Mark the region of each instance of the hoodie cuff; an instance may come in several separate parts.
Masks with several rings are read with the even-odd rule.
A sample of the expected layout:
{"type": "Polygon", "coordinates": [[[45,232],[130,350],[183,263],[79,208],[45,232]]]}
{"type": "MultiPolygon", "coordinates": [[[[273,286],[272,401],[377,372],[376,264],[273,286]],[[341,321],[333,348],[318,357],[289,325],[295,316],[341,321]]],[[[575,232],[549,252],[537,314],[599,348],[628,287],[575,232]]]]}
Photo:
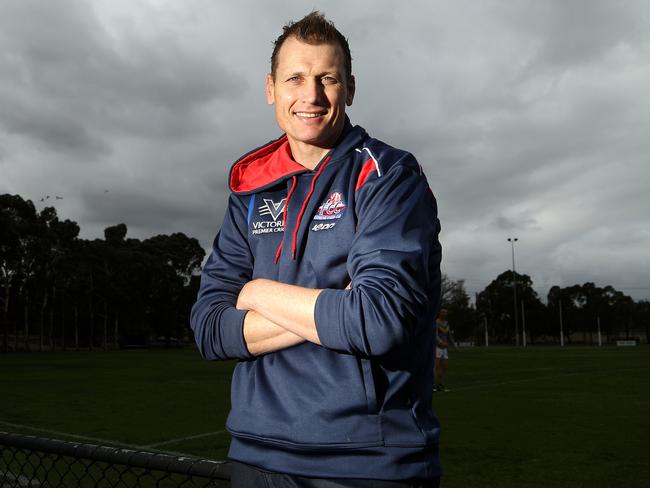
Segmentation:
{"type": "Polygon", "coordinates": [[[347,350],[347,341],[345,341],[342,332],[342,318],[340,312],[341,304],[346,292],[344,290],[326,289],[319,294],[315,305],[314,316],[317,332],[322,345],[328,348],[338,350],[347,350]]]}
{"type": "Polygon", "coordinates": [[[243,333],[244,320],[247,310],[240,310],[234,307],[229,307],[223,311],[221,323],[226,324],[220,328],[220,341],[225,357],[246,360],[253,359],[253,357],[247,349],[243,333]]]}

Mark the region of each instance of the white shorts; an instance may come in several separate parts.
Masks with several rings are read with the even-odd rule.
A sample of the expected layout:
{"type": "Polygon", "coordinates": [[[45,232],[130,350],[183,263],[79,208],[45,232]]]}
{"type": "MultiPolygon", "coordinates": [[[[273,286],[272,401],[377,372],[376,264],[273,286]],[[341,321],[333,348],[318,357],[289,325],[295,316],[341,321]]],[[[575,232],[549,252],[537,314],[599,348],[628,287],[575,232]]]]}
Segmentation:
{"type": "Polygon", "coordinates": [[[439,359],[443,359],[448,360],[448,349],[446,348],[443,349],[443,348],[436,347],[436,358],[439,359]]]}

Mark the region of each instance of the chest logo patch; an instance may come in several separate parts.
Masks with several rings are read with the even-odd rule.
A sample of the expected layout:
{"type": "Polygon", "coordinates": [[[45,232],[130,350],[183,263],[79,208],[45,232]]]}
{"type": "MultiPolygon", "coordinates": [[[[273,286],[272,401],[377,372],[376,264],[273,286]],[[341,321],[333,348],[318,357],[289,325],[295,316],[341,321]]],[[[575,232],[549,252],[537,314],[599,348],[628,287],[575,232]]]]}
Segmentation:
{"type": "Polygon", "coordinates": [[[333,192],[323,204],[319,208],[317,213],[314,217],[314,220],[324,220],[337,219],[341,217],[346,207],[342,194],[339,192],[333,192]]]}
{"type": "Polygon", "coordinates": [[[281,201],[277,203],[270,199],[263,199],[264,203],[259,208],[259,213],[261,216],[270,215],[275,222],[282,215],[286,203],[286,199],[282,199],[281,201]]]}
{"type": "Polygon", "coordinates": [[[270,199],[265,198],[262,205],[259,206],[258,210],[260,216],[270,216],[272,220],[264,220],[253,223],[252,235],[256,235],[276,233],[280,232],[284,232],[284,224],[281,218],[286,204],[286,198],[276,202],[270,199]]]}

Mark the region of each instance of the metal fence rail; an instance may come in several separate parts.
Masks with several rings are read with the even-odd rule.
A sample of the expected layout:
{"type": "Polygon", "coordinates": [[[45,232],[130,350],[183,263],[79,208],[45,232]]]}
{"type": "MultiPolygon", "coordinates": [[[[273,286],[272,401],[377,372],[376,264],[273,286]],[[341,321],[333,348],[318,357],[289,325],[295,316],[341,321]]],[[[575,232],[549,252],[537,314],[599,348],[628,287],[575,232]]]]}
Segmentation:
{"type": "Polygon", "coordinates": [[[230,465],[226,462],[170,455],[166,454],[78,443],[11,433],[0,432],[0,488],[44,487],[51,488],[95,488],[202,487],[223,487],[227,484],[217,482],[230,479],[230,465]]]}

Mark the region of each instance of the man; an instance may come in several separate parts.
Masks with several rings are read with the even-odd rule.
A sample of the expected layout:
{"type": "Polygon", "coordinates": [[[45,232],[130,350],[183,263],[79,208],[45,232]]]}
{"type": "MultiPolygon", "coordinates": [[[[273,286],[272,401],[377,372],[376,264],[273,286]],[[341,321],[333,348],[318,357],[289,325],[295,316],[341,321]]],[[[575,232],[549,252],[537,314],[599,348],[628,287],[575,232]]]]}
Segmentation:
{"type": "Polygon", "coordinates": [[[229,181],[232,192],[225,219],[203,271],[201,287],[190,319],[201,354],[208,359],[238,359],[232,378],[232,408],[226,424],[231,435],[232,486],[344,486],[403,487],[439,486],[438,423],[431,410],[433,330],[430,326],[439,304],[441,251],[435,200],[414,156],[371,138],[360,126],[352,126],[344,111],[353,101],[355,90],[349,46],[344,36],[317,11],[287,26],[275,43],[265,94],[285,135],[243,156],[232,168],[229,181]]]}
{"type": "Polygon", "coordinates": [[[448,350],[449,344],[453,345],[457,350],[447,319],[448,313],[447,309],[443,307],[440,311],[436,320],[436,342],[435,365],[435,378],[436,384],[433,390],[442,392],[446,391],[444,384],[444,380],[448,366],[448,350]]]}

